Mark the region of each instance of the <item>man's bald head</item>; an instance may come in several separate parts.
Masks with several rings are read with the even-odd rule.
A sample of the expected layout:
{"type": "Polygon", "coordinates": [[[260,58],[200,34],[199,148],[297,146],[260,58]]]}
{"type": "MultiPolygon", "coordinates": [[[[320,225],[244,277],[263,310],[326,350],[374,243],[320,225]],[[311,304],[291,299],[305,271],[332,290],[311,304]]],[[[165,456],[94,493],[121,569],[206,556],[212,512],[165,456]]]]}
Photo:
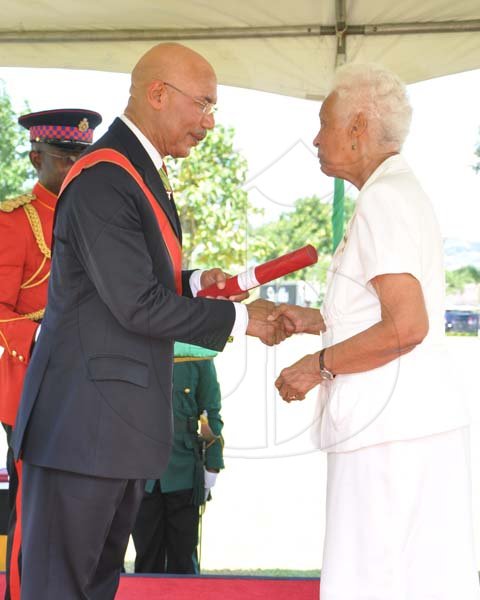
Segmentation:
{"type": "Polygon", "coordinates": [[[130,96],[125,113],[159,151],[162,156],[184,157],[188,155],[192,147],[197,145],[214,126],[215,120],[209,108],[217,102],[217,82],[215,72],[206,59],[191,49],[179,44],[166,43],[156,45],[143,55],[132,71],[130,96]]]}
{"type": "Polygon", "coordinates": [[[162,43],[153,47],[142,56],[133,69],[131,76],[131,82],[130,95],[135,101],[140,99],[145,93],[150,83],[155,80],[168,81],[174,78],[177,82],[197,76],[208,75],[215,77],[215,73],[211,65],[200,54],[189,48],[180,44],[172,43],[162,43]]]}

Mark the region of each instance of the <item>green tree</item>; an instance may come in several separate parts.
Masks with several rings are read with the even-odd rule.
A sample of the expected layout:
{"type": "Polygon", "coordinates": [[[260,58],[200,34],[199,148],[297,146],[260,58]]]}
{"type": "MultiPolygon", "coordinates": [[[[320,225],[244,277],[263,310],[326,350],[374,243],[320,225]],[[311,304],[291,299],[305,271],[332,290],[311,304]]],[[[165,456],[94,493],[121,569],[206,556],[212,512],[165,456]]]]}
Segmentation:
{"type": "MultiPolygon", "coordinates": [[[[264,225],[251,232],[249,242],[251,254],[260,262],[271,259],[307,244],[311,244],[318,250],[319,258],[317,265],[289,275],[288,279],[301,279],[311,282],[324,282],[327,270],[331,260],[332,244],[332,204],[315,196],[298,199],[294,205],[294,210],[282,213],[276,221],[264,225]]],[[[353,213],[354,204],[351,198],[346,197],[344,203],[347,222],[353,213]]]]}
{"type": "Polygon", "coordinates": [[[175,199],[183,229],[183,246],[184,268],[220,266],[233,272],[245,265],[247,249],[248,213],[260,212],[250,205],[247,192],[243,188],[247,171],[247,161],[233,148],[234,136],[234,129],[218,125],[197,148],[192,150],[188,159],[169,165],[169,175],[175,194],[175,199]]]}
{"type": "Polygon", "coordinates": [[[446,274],[447,292],[454,293],[462,293],[466,285],[470,283],[480,283],[480,270],[471,265],[470,265],[451,271],[447,271],[446,274]]]}
{"type": "Polygon", "coordinates": [[[4,85],[0,80],[0,196],[0,200],[17,195],[24,191],[28,185],[29,180],[34,177],[35,172],[28,158],[28,136],[26,131],[17,124],[17,118],[4,85]]]}

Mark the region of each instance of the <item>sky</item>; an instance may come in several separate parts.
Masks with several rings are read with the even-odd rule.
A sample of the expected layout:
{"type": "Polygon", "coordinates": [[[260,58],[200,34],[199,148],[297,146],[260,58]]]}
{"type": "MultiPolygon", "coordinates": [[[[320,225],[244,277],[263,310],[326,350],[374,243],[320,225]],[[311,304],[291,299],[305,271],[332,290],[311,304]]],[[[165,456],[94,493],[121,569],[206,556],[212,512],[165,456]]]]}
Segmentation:
{"type": "MultiPolygon", "coordinates": [[[[475,163],[474,149],[480,138],[480,70],[435,79],[407,86],[414,111],[411,131],[404,148],[404,154],[434,204],[444,237],[468,241],[480,241],[480,174],[476,175],[470,166],[475,163]]],[[[323,198],[331,195],[334,182],[320,173],[312,141],[318,129],[319,103],[256,91],[219,86],[217,122],[235,127],[235,146],[248,159],[249,169],[246,187],[253,203],[264,208],[264,220],[274,220],[282,210],[292,207],[297,198],[315,194],[323,198]]],[[[0,68],[0,77],[4,82],[17,112],[22,113],[27,100],[32,111],[64,107],[78,107],[96,110],[103,115],[104,121],[98,129],[97,138],[124,108],[128,97],[129,79],[128,75],[86,71],[69,71],[57,69],[0,68]]]]}

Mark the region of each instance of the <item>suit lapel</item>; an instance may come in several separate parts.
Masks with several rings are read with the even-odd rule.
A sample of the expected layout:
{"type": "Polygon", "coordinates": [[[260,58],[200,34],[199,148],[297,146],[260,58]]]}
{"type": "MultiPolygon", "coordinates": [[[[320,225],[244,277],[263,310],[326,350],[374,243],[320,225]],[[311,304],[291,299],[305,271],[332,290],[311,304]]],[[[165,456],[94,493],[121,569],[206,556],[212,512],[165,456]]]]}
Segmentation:
{"type": "MultiPolygon", "coordinates": [[[[142,177],[147,186],[153,194],[168,218],[177,236],[181,243],[182,237],[181,226],[175,204],[169,199],[160,177],[151,159],[138,139],[125,123],[117,118],[110,127],[109,131],[122,145],[115,144],[115,149],[117,149],[127,156],[142,177]]],[[[109,145],[107,140],[105,140],[107,146],[109,145]]],[[[114,147],[111,143],[109,147],[114,147]]]]}

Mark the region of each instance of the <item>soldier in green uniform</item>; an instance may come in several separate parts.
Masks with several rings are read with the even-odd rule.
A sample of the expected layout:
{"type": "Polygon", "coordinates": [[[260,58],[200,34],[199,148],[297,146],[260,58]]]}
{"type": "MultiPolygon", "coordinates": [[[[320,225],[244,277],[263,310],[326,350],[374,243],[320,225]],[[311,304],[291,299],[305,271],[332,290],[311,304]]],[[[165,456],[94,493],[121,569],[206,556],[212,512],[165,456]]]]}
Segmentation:
{"type": "Polygon", "coordinates": [[[147,480],[145,493],[132,534],[136,550],[135,573],[163,573],[194,574],[199,572],[197,557],[199,514],[200,508],[206,501],[217,474],[223,467],[223,439],[221,435],[223,424],[220,414],[221,404],[221,395],[213,360],[215,352],[195,346],[176,342],[175,347],[173,390],[174,437],[172,452],[168,466],[160,480],[147,480]]]}

